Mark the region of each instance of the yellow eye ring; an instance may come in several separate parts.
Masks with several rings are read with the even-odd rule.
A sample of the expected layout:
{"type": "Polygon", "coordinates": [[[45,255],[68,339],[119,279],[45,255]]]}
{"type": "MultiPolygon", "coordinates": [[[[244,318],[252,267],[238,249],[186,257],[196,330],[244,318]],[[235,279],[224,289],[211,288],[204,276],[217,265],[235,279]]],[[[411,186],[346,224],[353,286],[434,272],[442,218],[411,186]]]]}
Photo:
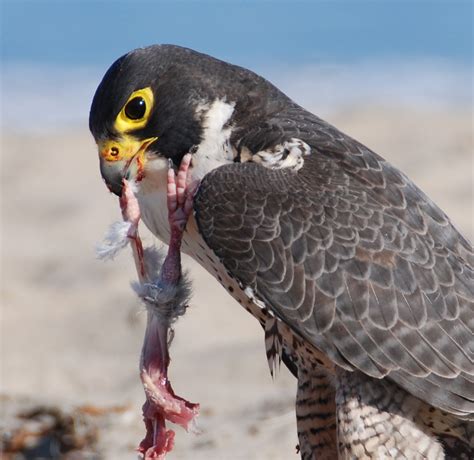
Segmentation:
{"type": "Polygon", "coordinates": [[[153,92],[150,87],[147,87],[133,92],[129,97],[115,120],[114,127],[117,132],[124,133],[142,128],[147,124],[149,116],[153,107],[154,99],[153,92]]]}

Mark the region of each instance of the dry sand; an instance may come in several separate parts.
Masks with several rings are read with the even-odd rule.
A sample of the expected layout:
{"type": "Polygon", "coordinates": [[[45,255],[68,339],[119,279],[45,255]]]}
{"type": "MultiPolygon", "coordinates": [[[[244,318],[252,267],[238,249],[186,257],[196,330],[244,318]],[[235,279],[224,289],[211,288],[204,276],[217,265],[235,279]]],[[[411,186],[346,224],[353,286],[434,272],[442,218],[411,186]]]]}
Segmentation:
{"type": "MultiPolygon", "coordinates": [[[[76,417],[76,437],[80,437],[82,416],[96,441],[83,441],[87,446],[68,458],[130,459],[144,432],[139,411],[144,398],[137,370],[145,316],[129,286],[135,275],[129,251],[125,251],[113,262],[105,263],[95,259],[94,248],[112,221],[119,219],[117,200],[104,188],[99,173],[95,147],[84,125],[75,129],[42,136],[4,132],[2,143],[2,268],[1,385],[3,412],[2,427],[8,435],[21,422],[13,417],[20,410],[48,404],[76,417]],[[75,408],[85,405],[78,417],[75,408]]],[[[187,315],[178,321],[172,349],[171,377],[176,391],[190,400],[201,403],[199,422],[200,435],[188,434],[178,428],[175,451],[168,458],[199,459],[296,459],[295,448],[297,441],[294,414],[295,380],[284,367],[273,382],[270,376],[265,357],[262,332],[257,322],[234,302],[215,281],[193,262],[186,258],[185,265],[191,269],[195,293],[187,315]]],[[[405,172],[443,208],[466,235],[472,239],[472,137],[470,112],[452,109],[438,112],[395,108],[354,107],[325,117],[329,121],[381,154],[405,172]]]]}

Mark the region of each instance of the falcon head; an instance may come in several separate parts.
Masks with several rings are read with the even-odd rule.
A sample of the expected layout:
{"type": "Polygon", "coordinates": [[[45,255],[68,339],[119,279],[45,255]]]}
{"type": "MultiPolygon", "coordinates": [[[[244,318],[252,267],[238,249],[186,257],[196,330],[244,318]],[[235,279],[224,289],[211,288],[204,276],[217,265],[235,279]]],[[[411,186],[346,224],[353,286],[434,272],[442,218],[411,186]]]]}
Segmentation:
{"type": "Polygon", "coordinates": [[[185,48],[171,45],[156,45],[135,50],[119,58],[106,73],[95,94],[90,111],[89,127],[98,146],[100,161],[101,174],[110,190],[117,195],[121,194],[123,178],[137,182],[168,165],[169,159],[177,166],[186,153],[206,150],[204,160],[211,164],[202,168],[201,176],[218,165],[234,161],[235,155],[230,138],[259,120],[278,109],[282,94],[267,81],[252,72],[185,48]]]}

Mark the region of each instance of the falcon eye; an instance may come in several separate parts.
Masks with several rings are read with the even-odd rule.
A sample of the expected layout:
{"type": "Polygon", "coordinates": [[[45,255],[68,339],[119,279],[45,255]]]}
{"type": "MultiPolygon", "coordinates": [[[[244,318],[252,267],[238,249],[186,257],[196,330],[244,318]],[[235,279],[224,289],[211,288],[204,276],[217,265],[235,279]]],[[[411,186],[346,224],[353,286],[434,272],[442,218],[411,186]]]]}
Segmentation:
{"type": "Polygon", "coordinates": [[[154,102],[154,93],[150,86],[135,91],[130,95],[126,102],[122,107],[115,120],[114,127],[118,134],[124,134],[144,128],[147,124],[152,113],[154,102]]]}
{"type": "Polygon", "coordinates": [[[135,97],[128,102],[125,107],[125,113],[128,118],[132,120],[138,120],[144,117],[146,110],[146,104],[145,100],[141,97],[135,97]]]}

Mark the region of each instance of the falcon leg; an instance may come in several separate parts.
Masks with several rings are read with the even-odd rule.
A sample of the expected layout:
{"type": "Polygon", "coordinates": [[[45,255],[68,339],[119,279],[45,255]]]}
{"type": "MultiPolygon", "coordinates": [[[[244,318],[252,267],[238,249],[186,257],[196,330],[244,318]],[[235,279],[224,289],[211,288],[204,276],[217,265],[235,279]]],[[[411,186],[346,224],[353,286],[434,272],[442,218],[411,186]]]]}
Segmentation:
{"type": "Polygon", "coordinates": [[[308,373],[303,369],[298,369],[298,383],[296,405],[296,414],[300,455],[303,460],[333,460],[337,458],[336,419],[335,390],[328,375],[324,371],[308,373]]]}
{"type": "Polygon", "coordinates": [[[338,437],[338,446],[340,458],[347,459],[389,459],[393,458],[416,459],[444,459],[445,457],[441,443],[437,439],[428,429],[416,422],[417,416],[424,403],[411,395],[387,379],[379,380],[371,378],[357,371],[349,372],[338,369],[337,374],[336,394],[338,437]]]}

